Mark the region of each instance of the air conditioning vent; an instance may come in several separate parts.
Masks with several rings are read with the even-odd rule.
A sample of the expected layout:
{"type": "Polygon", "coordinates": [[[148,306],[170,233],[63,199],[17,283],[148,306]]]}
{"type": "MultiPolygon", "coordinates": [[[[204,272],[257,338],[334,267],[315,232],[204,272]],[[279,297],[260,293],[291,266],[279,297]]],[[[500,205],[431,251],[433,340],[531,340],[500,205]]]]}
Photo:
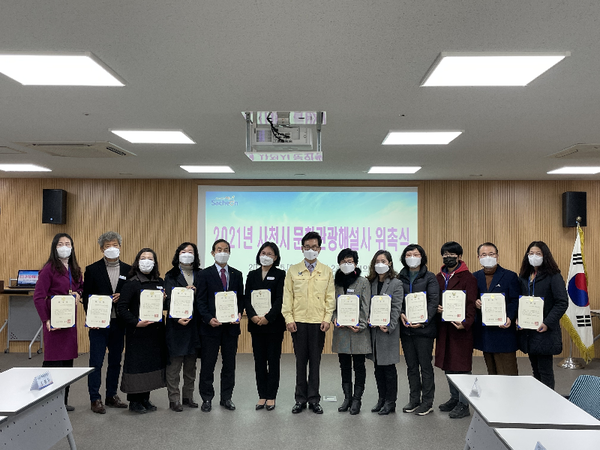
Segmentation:
{"type": "Polygon", "coordinates": [[[549,157],[568,160],[587,159],[600,158],[600,144],[582,144],[580,143],[564,149],[559,152],[549,155],[549,157]]]}
{"type": "Polygon", "coordinates": [[[137,155],[114,144],[109,142],[19,142],[16,144],[42,152],[52,156],[60,157],[83,158],[110,158],[136,156],[137,155]]]}

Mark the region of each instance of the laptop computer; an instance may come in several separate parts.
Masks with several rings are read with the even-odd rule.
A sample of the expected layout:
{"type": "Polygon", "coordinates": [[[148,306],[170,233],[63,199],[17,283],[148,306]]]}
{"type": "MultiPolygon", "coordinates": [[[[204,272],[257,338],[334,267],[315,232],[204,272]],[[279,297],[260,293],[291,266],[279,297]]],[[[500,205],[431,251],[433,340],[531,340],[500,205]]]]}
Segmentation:
{"type": "Polygon", "coordinates": [[[31,290],[34,289],[38,279],[39,275],[39,270],[19,270],[17,278],[17,285],[9,287],[12,289],[31,290]]]}

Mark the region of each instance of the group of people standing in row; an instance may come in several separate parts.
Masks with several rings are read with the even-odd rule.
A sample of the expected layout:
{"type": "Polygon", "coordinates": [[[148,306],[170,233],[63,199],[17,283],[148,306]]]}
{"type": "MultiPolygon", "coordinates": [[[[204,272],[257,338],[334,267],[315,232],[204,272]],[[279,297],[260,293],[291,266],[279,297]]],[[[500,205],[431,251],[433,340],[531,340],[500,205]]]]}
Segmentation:
{"type": "MultiPolygon", "coordinates": [[[[424,416],[433,411],[435,385],[432,356],[435,339],[435,365],[447,374],[471,373],[473,348],[482,350],[489,374],[518,375],[516,349],[528,353],[534,377],[554,389],[553,356],[563,351],[559,321],[569,305],[564,280],[547,244],[534,240],[525,251],[519,275],[498,265],[498,248],[488,241],[476,249],[482,269],[472,274],[463,260],[463,248],[456,242],[446,242],[440,249],[443,265],[437,275],[428,270],[426,252],[418,243],[406,246],[400,258],[402,269],[396,272],[390,252],[379,249],[372,258],[366,278],[361,275],[358,252],[348,248],[337,254],[338,268],[335,273],[318,259],[322,243],[319,233],[309,232],[302,238],[303,261],[290,267],[287,273],[277,267],[281,261],[278,245],[267,241],[257,251],[256,262],[260,267],[248,273],[244,290],[243,273],[227,264],[231,250],[229,243],[221,239],[213,243],[211,253],[216,263],[201,270],[197,245],[185,241],[176,249],[170,270],[161,279],[156,252],[149,248],[140,249],[131,266],[119,260],[122,236],[108,231],[97,239],[103,258],[87,267],[83,275],[76,258],[72,237],[63,233],[55,235],[47,263],[40,272],[33,297],[44,327],[44,367],[72,367],[77,354],[77,328],[53,329],[50,325],[50,300],[53,295],[73,294],[86,310],[89,295],[110,295],[114,304],[109,328],[90,328],[90,365],[94,370],[87,379],[92,410],[103,415],[107,407],[128,408],[138,414],[157,410],[150,400],[150,391],[167,386],[170,410],[181,412],[185,406],[211,412],[214,395],[214,373],[219,351],[223,357],[220,378],[220,406],[235,411],[232,395],[235,383],[235,365],[242,313],[245,309],[252,341],[258,395],[257,410],[274,410],[280,379],[280,358],[285,330],[291,333],[296,361],[295,403],[291,412],[297,414],[308,408],[318,414],[324,413],[320,401],[320,361],[327,330],[333,325],[332,351],[338,354],[344,398],[338,412],[360,413],[366,378],[365,359],[373,360],[378,399],[371,411],[384,416],[395,411],[398,391],[397,365],[402,344],[409,385],[409,399],[401,411],[424,416]],[[163,291],[164,309],[169,310],[171,291],[175,286],[194,290],[194,312],[191,318],[154,322],[139,320],[140,292],[145,289],[163,291]],[[520,330],[517,315],[520,294],[544,298],[543,322],[537,330],[520,330]],[[485,293],[502,293],[506,303],[506,324],[499,326],[483,326],[480,296],[485,293]],[[445,290],[460,290],[466,293],[465,319],[460,322],[441,321],[442,297],[445,290]],[[350,294],[360,297],[359,320],[357,326],[339,326],[336,319],[336,298],[350,294]],[[215,294],[228,291],[237,293],[238,321],[221,324],[216,317],[215,294]],[[385,326],[369,326],[370,299],[378,294],[391,297],[390,322],[385,326]],[[420,324],[407,322],[405,294],[423,292],[427,300],[427,321],[420,324]],[[271,310],[259,316],[251,304],[251,291],[265,289],[271,291],[271,310]],[[201,360],[199,383],[201,406],[193,400],[197,357],[201,360]],[[100,395],[101,371],[108,348],[105,402],[100,395]],[[123,349],[125,353],[120,390],[127,394],[128,406],[117,395],[123,349]],[[180,392],[181,371],[184,383],[180,392]]],[[[449,382],[450,399],[438,407],[453,419],[470,415],[467,399],[449,382]]]]}

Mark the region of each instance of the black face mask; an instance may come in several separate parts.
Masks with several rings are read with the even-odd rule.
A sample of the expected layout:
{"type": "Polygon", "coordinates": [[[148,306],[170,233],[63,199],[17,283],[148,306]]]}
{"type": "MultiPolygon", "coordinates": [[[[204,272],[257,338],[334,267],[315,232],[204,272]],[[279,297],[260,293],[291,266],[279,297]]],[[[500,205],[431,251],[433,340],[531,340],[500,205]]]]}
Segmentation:
{"type": "Polygon", "coordinates": [[[444,257],[443,258],[443,262],[446,267],[454,267],[456,266],[458,262],[458,258],[454,256],[446,256],[444,257]]]}

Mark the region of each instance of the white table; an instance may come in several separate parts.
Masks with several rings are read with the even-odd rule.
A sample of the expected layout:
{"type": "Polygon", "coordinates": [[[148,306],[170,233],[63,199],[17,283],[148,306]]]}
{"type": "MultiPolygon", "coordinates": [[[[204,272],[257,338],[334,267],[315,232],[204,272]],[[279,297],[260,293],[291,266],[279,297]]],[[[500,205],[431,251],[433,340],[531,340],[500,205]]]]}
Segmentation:
{"type": "Polygon", "coordinates": [[[66,436],[71,448],[76,449],[75,443],[72,433],[72,427],[64,403],[64,389],[71,384],[90,373],[93,369],[88,367],[64,368],[34,367],[36,368],[12,368],[0,374],[0,416],[7,416],[7,420],[0,422],[0,448],[7,448],[19,450],[49,449],[66,436]],[[54,383],[40,390],[30,390],[34,377],[47,371],[50,373],[54,383]]]}
{"type": "Polygon", "coordinates": [[[573,430],[600,429],[600,422],[572,403],[531,376],[464,375],[448,375],[449,379],[468,400],[475,411],[467,433],[465,449],[506,450],[494,433],[493,428],[561,429],[573,430]],[[481,397],[471,397],[470,394],[476,377],[481,390],[481,397]]]}
{"type": "Polygon", "coordinates": [[[598,450],[600,447],[600,430],[567,430],[499,428],[494,430],[496,434],[508,450],[534,450],[538,441],[548,450],[563,450],[567,449],[586,450],[598,450]]]}

